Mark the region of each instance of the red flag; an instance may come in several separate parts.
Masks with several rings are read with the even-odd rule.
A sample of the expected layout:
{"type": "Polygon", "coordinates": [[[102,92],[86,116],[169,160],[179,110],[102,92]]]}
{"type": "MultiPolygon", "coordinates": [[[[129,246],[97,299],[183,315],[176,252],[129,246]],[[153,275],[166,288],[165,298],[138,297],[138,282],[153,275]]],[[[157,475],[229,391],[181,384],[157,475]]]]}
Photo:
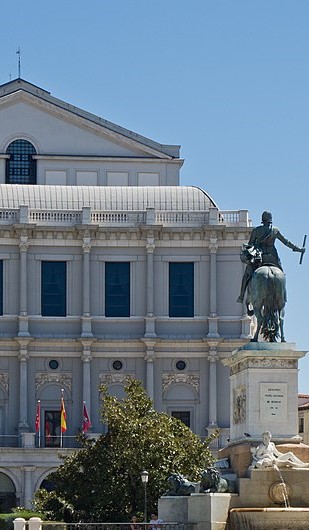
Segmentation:
{"type": "Polygon", "coordinates": [[[64,399],[62,396],[61,401],[61,433],[66,432],[67,428],[66,419],[66,413],[65,408],[64,399]]]}
{"type": "Polygon", "coordinates": [[[83,432],[86,433],[91,427],[91,423],[89,415],[86,407],[86,403],[84,401],[83,408],[83,432]]]}
{"type": "Polygon", "coordinates": [[[40,408],[40,402],[38,399],[36,412],[35,425],[35,431],[38,433],[40,430],[41,411],[40,408]]]}

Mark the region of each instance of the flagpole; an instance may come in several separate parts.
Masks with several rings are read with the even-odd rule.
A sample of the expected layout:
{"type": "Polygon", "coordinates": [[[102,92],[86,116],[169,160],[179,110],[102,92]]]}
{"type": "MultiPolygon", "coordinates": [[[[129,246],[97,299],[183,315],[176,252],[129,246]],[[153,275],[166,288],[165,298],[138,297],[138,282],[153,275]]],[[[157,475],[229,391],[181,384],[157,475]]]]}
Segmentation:
{"type": "Polygon", "coordinates": [[[60,422],[60,447],[64,446],[63,445],[63,433],[67,431],[66,415],[64,399],[64,389],[62,389],[61,392],[62,392],[61,399],[61,403],[60,422]]]}
{"type": "Polygon", "coordinates": [[[38,402],[38,410],[39,414],[38,431],[38,441],[39,449],[41,446],[41,403],[39,399],[38,402]]]}
{"type": "Polygon", "coordinates": [[[86,403],[87,402],[83,401],[83,418],[82,431],[85,435],[87,432],[91,427],[91,422],[88,411],[87,410],[86,403]]]}
{"type": "Polygon", "coordinates": [[[38,434],[38,446],[40,449],[41,445],[41,404],[40,400],[37,400],[36,414],[35,423],[35,429],[38,434]]]}
{"type": "Polygon", "coordinates": [[[61,406],[60,423],[60,446],[62,449],[63,445],[63,439],[62,422],[62,413],[63,403],[64,389],[61,389],[61,406]]]}
{"type": "Polygon", "coordinates": [[[84,432],[85,419],[84,414],[86,405],[86,401],[83,401],[82,416],[82,432],[84,435],[85,431],[84,432]]]}

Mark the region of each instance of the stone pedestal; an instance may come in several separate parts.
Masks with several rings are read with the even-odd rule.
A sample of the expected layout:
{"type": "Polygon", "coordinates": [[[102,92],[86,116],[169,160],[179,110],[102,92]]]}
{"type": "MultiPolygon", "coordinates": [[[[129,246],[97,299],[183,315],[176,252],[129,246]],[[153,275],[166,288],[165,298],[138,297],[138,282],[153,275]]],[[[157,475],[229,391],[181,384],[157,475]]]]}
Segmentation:
{"type": "Polygon", "coordinates": [[[163,519],[166,523],[171,522],[175,522],[187,524],[194,524],[194,530],[225,530],[229,511],[232,507],[238,506],[237,500],[239,495],[227,493],[207,493],[205,494],[192,494],[186,497],[161,497],[158,502],[158,507],[159,517],[163,519]]]}
{"type": "Polygon", "coordinates": [[[224,360],[223,364],[230,367],[230,444],[241,441],[249,441],[260,440],[263,432],[268,430],[272,433],[273,441],[278,442],[298,441],[298,359],[302,358],[306,352],[295,351],[295,343],[262,343],[250,343],[233,352],[232,357],[224,360]]]}

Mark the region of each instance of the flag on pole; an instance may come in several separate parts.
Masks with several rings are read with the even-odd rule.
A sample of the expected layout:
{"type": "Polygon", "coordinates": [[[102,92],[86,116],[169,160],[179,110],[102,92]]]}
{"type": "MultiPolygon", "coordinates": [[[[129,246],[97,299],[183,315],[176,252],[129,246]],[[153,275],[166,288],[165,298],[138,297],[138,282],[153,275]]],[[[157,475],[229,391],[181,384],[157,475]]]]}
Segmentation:
{"type": "Polygon", "coordinates": [[[89,415],[86,407],[86,403],[84,401],[83,404],[83,432],[86,433],[91,427],[91,423],[89,415]]]}
{"type": "Polygon", "coordinates": [[[35,429],[36,433],[39,433],[40,431],[41,415],[40,400],[38,400],[37,403],[36,413],[35,424],[35,429]]]}
{"type": "Polygon", "coordinates": [[[64,400],[63,395],[61,398],[61,433],[66,432],[67,428],[66,418],[66,414],[64,400]]]}

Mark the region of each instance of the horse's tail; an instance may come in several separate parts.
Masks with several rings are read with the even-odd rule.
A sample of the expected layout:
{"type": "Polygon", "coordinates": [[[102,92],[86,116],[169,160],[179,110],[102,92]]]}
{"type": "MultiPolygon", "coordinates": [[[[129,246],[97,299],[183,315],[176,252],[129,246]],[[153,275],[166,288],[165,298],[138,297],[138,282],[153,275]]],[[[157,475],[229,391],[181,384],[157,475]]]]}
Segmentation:
{"type": "Polygon", "coordinates": [[[266,299],[264,303],[263,316],[261,328],[261,332],[265,339],[271,342],[275,342],[279,337],[279,314],[278,309],[277,290],[278,286],[276,277],[271,269],[269,269],[269,274],[267,278],[267,295],[266,299]]]}

